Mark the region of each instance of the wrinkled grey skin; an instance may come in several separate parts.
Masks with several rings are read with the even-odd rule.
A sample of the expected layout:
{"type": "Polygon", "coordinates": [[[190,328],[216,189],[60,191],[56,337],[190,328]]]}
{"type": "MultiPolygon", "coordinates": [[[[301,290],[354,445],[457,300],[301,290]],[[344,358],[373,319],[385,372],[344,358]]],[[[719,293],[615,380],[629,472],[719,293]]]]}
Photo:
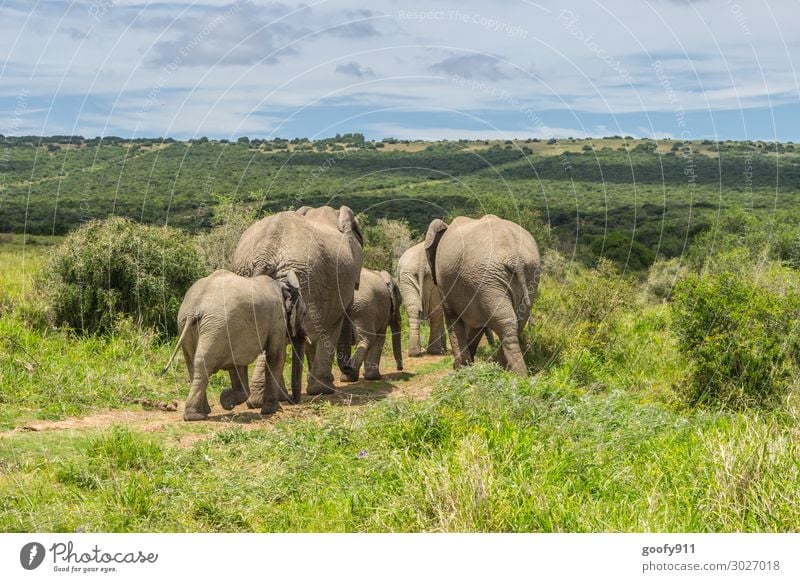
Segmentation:
{"type": "Polygon", "coordinates": [[[406,251],[398,260],[398,283],[409,321],[409,340],[408,355],[413,358],[424,354],[421,346],[420,329],[421,321],[428,319],[430,323],[430,333],[426,351],[430,354],[440,355],[446,352],[445,326],[440,293],[433,280],[425,251],[424,243],[419,243],[406,251]]]}
{"type": "Polygon", "coordinates": [[[444,310],[456,368],[472,363],[484,327],[496,333],[501,343],[498,355],[500,363],[510,371],[524,376],[527,372],[520,344],[520,335],[528,320],[540,277],[540,259],[537,245],[531,234],[514,223],[489,214],[479,219],[457,217],[449,226],[438,218],[431,223],[426,234],[425,247],[433,278],[443,296],[444,310]]]}
{"type": "MultiPolygon", "coordinates": [[[[309,340],[308,345],[293,345],[292,387],[298,386],[298,395],[292,399],[298,403],[303,351],[307,349],[309,368],[306,392],[310,395],[334,393],[333,375],[331,369],[334,355],[343,371],[348,369],[347,355],[352,349],[352,335],[349,318],[345,316],[351,305],[361,272],[363,239],[359,225],[351,209],[343,205],[339,210],[325,206],[318,208],[304,207],[296,211],[281,212],[263,219],[252,225],[243,233],[233,257],[233,269],[241,275],[249,277],[265,274],[281,280],[289,270],[295,271],[300,283],[300,292],[307,309],[303,322],[303,328],[309,340]]],[[[257,365],[251,384],[253,392],[248,402],[256,407],[260,405],[257,394],[263,392],[264,381],[263,366],[257,365]]]]}
{"type": "Polygon", "coordinates": [[[298,282],[293,272],[287,274],[288,282],[280,282],[266,276],[246,278],[225,270],[219,270],[197,281],[187,292],[179,310],[178,318],[179,340],[164,371],[168,369],[180,346],[183,352],[191,384],[190,392],[185,405],[184,421],[205,420],[210,410],[206,392],[210,376],[219,370],[229,371],[232,388],[224,390],[219,397],[223,409],[229,410],[248,399],[247,366],[261,354],[266,368],[262,373],[269,378],[261,412],[267,414],[279,410],[279,392],[285,391],[283,373],[287,343],[290,337],[302,339],[301,323],[305,308],[299,295],[298,282]]]}
{"type": "Polygon", "coordinates": [[[397,285],[386,271],[362,269],[359,288],[355,293],[351,316],[353,324],[355,353],[351,361],[350,371],[342,374],[342,381],[357,381],[362,363],[364,367],[364,378],[368,380],[380,380],[381,376],[379,367],[386,336],[387,327],[391,328],[393,349],[397,370],[402,370],[401,323],[400,309],[401,297],[397,285]]]}

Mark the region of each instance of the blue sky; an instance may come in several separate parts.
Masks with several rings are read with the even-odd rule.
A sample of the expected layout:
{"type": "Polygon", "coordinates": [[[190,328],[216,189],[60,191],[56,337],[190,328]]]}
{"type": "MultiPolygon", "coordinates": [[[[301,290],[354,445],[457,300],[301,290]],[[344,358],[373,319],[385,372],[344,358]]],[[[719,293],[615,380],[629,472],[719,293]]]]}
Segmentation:
{"type": "Polygon", "coordinates": [[[654,138],[800,140],[800,83],[793,60],[800,60],[797,0],[671,0],[554,2],[547,0],[448,1],[334,0],[305,2],[109,0],[0,0],[0,134],[71,134],[137,137],[322,137],[359,130],[371,138],[493,138],[628,135],[654,138]]]}

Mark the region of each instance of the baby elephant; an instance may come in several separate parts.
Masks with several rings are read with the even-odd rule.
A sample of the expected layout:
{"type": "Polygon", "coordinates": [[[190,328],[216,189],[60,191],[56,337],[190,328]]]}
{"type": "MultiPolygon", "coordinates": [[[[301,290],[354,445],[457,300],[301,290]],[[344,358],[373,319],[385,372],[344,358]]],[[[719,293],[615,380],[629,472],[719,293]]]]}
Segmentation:
{"type": "Polygon", "coordinates": [[[362,269],[359,288],[355,291],[351,315],[356,351],[351,360],[351,369],[343,374],[342,381],[357,381],[362,363],[364,364],[364,378],[368,380],[381,380],[379,368],[380,360],[385,341],[387,327],[391,327],[393,348],[397,370],[402,370],[400,303],[401,303],[399,288],[387,272],[362,269]]]}
{"type": "MultiPolygon", "coordinates": [[[[179,311],[178,319],[179,339],[163,373],[169,368],[180,346],[183,350],[191,384],[191,389],[184,409],[184,421],[205,420],[210,410],[206,392],[210,376],[218,370],[228,370],[233,388],[224,390],[220,396],[220,403],[226,411],[246,401],[251,408],[261,405],[261,414],[269,414],[280,409],[278,398],[285,389],[283,377],[287,340],[302,346],[305,338],[301,323],[306,309],[299,292],[299,283],[294,271],[290,271],[285,282],[275,280],[267,276],[246,278],[225,270],[218,270],[209,276],[198,280],[187,292],[179,311]],[[266,394],[249,394],[247,379],[247,367],[263,351],[266,357],[266,394]]],[[[299,400],[299,386],[292,386],[293,398],[299,400]]]]}

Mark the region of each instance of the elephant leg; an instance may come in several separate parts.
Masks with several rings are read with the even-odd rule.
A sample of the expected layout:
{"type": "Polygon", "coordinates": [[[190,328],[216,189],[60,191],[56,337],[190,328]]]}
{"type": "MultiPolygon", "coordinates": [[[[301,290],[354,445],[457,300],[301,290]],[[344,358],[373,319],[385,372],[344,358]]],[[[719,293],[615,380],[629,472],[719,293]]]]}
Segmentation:
{"type": "Polygon", "coordinates": [[[432,311],[429,319],[430,323],[430,334],[427,350],[428,354],[437,355],[445,354],[447,350],[446,345],[446,333],[444,323],[444,316],[441,307],[437,307],[432,311]]]}
{"type": "Polygon", "coordinates": [[[493,327],[500,340],[499,363],[504,366],[506,370],[524,376],[528,373],[527,368],[525,364],[516,323],[516,318],[500,321],[493,327]]]}
{"type": "Polygon", "coordinates": [[[447,322],[451,346],[453,353],[453,368],[457,369],[465,365],[469,361],[466,329],[462,320],[455,315],[452,311],[445,309],[445,317],[447,322]]]}
{"type": "Polygon", "coordinates": [[[232,410],[234,407],[247,401],[249,396],[247,373],[247,366],[237,366],[228,370],[233,388],[223,390],[220,395],[220,403],[224,410],[232,410]]]}
{"type": "Polygon", "coordinates": [[[285,348],[270,350],[265,357],[265,374],[267,381],[267,385],[264,394],[263,405],[261,409],[261,414],[267,415],[280,411],[281,407],[279,401],[280,394],[285,392],[285,386],[283,376],[283,371],[286,353],[285,348]]]}
{"type": "Polygon", "coordinates": [[[189,351],[184,348],[183,352],[184,358],[188,373],[190,383],[192,382],[194,375],[194,353],[189,353],[189,351]]]}
{"type": "Polygon", "coordinates": [[[184,421],[190,421],[203,420],[207,419],[210,409],[207,399],[207,388],[209,381],[209,375],[205,366],[201,361],[199,365],[195,364],[193,377],[189,395],[187,398],[184,409],[184,421]]]}
{"type": "Polygon", "coordinates": [[[358,380],[362,363],[364,363],[368,350],[368,345],[365,337],[361,336],[359,339],[355,352],[351,360],[351,368],[349,372],[343,372],[341,375],[341,380],[347,382],[354,382],[358,380]]]}
{"type": "Polygon", "coordinates": [[[366,380],[380,380],[382,377],[380,373],[380,362],[386,338],[386,333],[377,334],[371,346],[369,346],[366,356],[365,371],[364,376],[366,380]]]}
{"type": "Polygon", "coordinates": [[[468,341],[468,346],[467,350],[469,357],[469,363],[473,363],[474,361],[478,346],[482,337],[484,333],[484,328],[470,328],[467,333],[468,341]]]}
{"type": "Polygon", "coordinates": [[[246,401],[248,408],[254,409],[263,407],[265,392],[267,388],[266,365],[266,356],[262,351],[258,356],[255,362],[252,378],[250,382],[250,388],[249,395],[246,401]]]}
{"type": "Polygon", "coordinates": [[[307,395],[332,394],[336,392],[333,382],[332,365],[336,355],[338,339],[340,335],[345,314],[331,330],[331,334],[317,338],[316,344],[313,348],[313,359],[310,363],[307,390],[307,395]]]}
{"type": "Polygon", "coordinates": [[[408,353],[409,357],[416,357],[424,355],[421,347],[420,334],[420,325],[419,308],[416,306],[407,306],[409,321],[409,344],[408,353]]]}

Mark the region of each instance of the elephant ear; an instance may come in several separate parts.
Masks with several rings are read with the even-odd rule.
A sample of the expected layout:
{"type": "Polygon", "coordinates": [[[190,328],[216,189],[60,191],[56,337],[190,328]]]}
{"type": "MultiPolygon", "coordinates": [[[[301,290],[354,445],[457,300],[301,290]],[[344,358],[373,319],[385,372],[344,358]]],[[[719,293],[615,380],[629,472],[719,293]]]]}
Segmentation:
{"type": "Polygon", "coordinates": [[[347,206],[341,206],[339,211],[338,226],[339,231],[343,233],[347,233],[349,229],[353,233],[359,244],[363,247],[363,235],[359,223],[352,210],[347,206]]]}
{"type": "Polygon", "coordinates": [[[438,284],[435,264],[436,254],[441,238],[448,228],[448,225],[440,219],[435,219],[429,226],[425,240],[425,250],[429,266],[430,266],[432,277],[434,284],[438,284]]]}
{"type": "Polygon", "coordinates": [[[309,211],[313,209],[311,206],[303,206],[295,211],[299,214],[305,216],[309,211]]]}

